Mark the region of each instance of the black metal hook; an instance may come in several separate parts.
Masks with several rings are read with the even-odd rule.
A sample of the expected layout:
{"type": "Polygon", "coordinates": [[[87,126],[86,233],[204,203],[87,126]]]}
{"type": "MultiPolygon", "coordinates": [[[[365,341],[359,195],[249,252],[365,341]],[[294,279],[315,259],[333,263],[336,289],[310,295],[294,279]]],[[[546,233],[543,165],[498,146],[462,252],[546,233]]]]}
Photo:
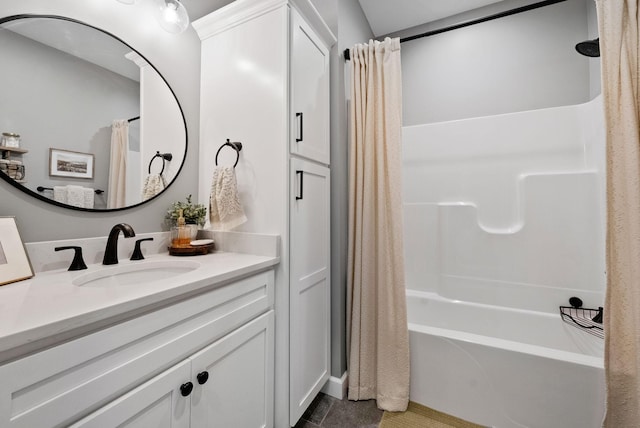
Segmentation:
{"type": "Polygon", "coordinates": [[[236,167],[239,160],[240,152],[242,149],[242,143],[240,142],[231,142],[228,138],[225,143],[221,145],[216,154],[215,161],[216,167],[218,164],[218,156],[223,147],[228,146],[229,146],[235,150],[236,152],[237,157],[235,162],[233,166],[234,168],[236,167]]]}

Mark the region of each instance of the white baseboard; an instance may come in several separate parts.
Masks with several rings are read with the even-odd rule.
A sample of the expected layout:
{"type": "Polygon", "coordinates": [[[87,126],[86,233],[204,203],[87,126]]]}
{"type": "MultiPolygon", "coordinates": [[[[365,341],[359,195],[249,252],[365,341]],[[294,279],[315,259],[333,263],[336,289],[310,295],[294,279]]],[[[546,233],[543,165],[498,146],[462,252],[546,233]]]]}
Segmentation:
{"type": "Polygon", "coordinates": [[[340,378],[334,377],[330,377],[323,387],[322,392],[328,395],[336,398],[341,400],[347,396],[348,378],[346,370],[340,378]]]}

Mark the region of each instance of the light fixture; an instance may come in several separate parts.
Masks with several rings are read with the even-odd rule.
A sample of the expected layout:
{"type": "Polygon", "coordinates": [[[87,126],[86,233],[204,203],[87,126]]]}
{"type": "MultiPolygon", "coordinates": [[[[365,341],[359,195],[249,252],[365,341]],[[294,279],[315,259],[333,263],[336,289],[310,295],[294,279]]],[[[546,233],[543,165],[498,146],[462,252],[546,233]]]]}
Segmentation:
{"type": "Polygon", "coordinates": [[[119,1],[121,3],[130,5],[135,3],[136,0],[116,0],[119,1]]]}
{"type": "Polygon", "coordinates": [[[189,25],[189,17],[186,9],[179,0],[156,0],[157,7],[156,10],[156,16],[162,28],[168,32],[176,34],[184,31],[189,25]]]}

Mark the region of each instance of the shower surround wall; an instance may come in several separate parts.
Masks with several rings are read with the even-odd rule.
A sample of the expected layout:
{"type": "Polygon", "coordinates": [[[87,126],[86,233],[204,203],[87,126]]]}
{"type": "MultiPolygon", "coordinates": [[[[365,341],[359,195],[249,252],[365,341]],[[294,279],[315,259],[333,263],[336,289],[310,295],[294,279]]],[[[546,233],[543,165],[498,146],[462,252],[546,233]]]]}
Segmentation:
{"type": "Polygon", "coordinates": [[[502,428],[520,428],[524,426],[600,426],[604,411],[603,341],[561,321],[557,306],[567,305],[570,297],[579,296],[587,307],[603,306],[605,285],[604,198],[604,129],[601,99],[584,104],[408,127],[403,128],[403,180],[405,227],[405,263],[411,354],[411,400],[480,424],[502,428]]]}
{"type": "Polygon", "coordinates": [[[581,296],[587,308],[602,306],[605,283],[604,234],[604,132],[600,97],[585,104],[407,127],[403,129],[406,272],[408,289],[434,292],[451,299],[553,313],[573,295],[581,296]]]}

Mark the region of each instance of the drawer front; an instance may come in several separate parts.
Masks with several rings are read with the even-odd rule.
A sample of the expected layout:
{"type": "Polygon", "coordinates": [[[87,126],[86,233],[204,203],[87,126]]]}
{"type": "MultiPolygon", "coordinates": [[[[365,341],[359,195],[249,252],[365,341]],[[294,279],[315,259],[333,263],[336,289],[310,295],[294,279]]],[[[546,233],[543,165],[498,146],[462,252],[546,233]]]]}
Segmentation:
{"type": "Polygon", "coordinates": [[[145,381],[269,309],[273,304],[274,271],[268,271],[224,286],[181,302],[4,365],[0,367],[0,427],[46,427],[65,426],[145,381]]]}

